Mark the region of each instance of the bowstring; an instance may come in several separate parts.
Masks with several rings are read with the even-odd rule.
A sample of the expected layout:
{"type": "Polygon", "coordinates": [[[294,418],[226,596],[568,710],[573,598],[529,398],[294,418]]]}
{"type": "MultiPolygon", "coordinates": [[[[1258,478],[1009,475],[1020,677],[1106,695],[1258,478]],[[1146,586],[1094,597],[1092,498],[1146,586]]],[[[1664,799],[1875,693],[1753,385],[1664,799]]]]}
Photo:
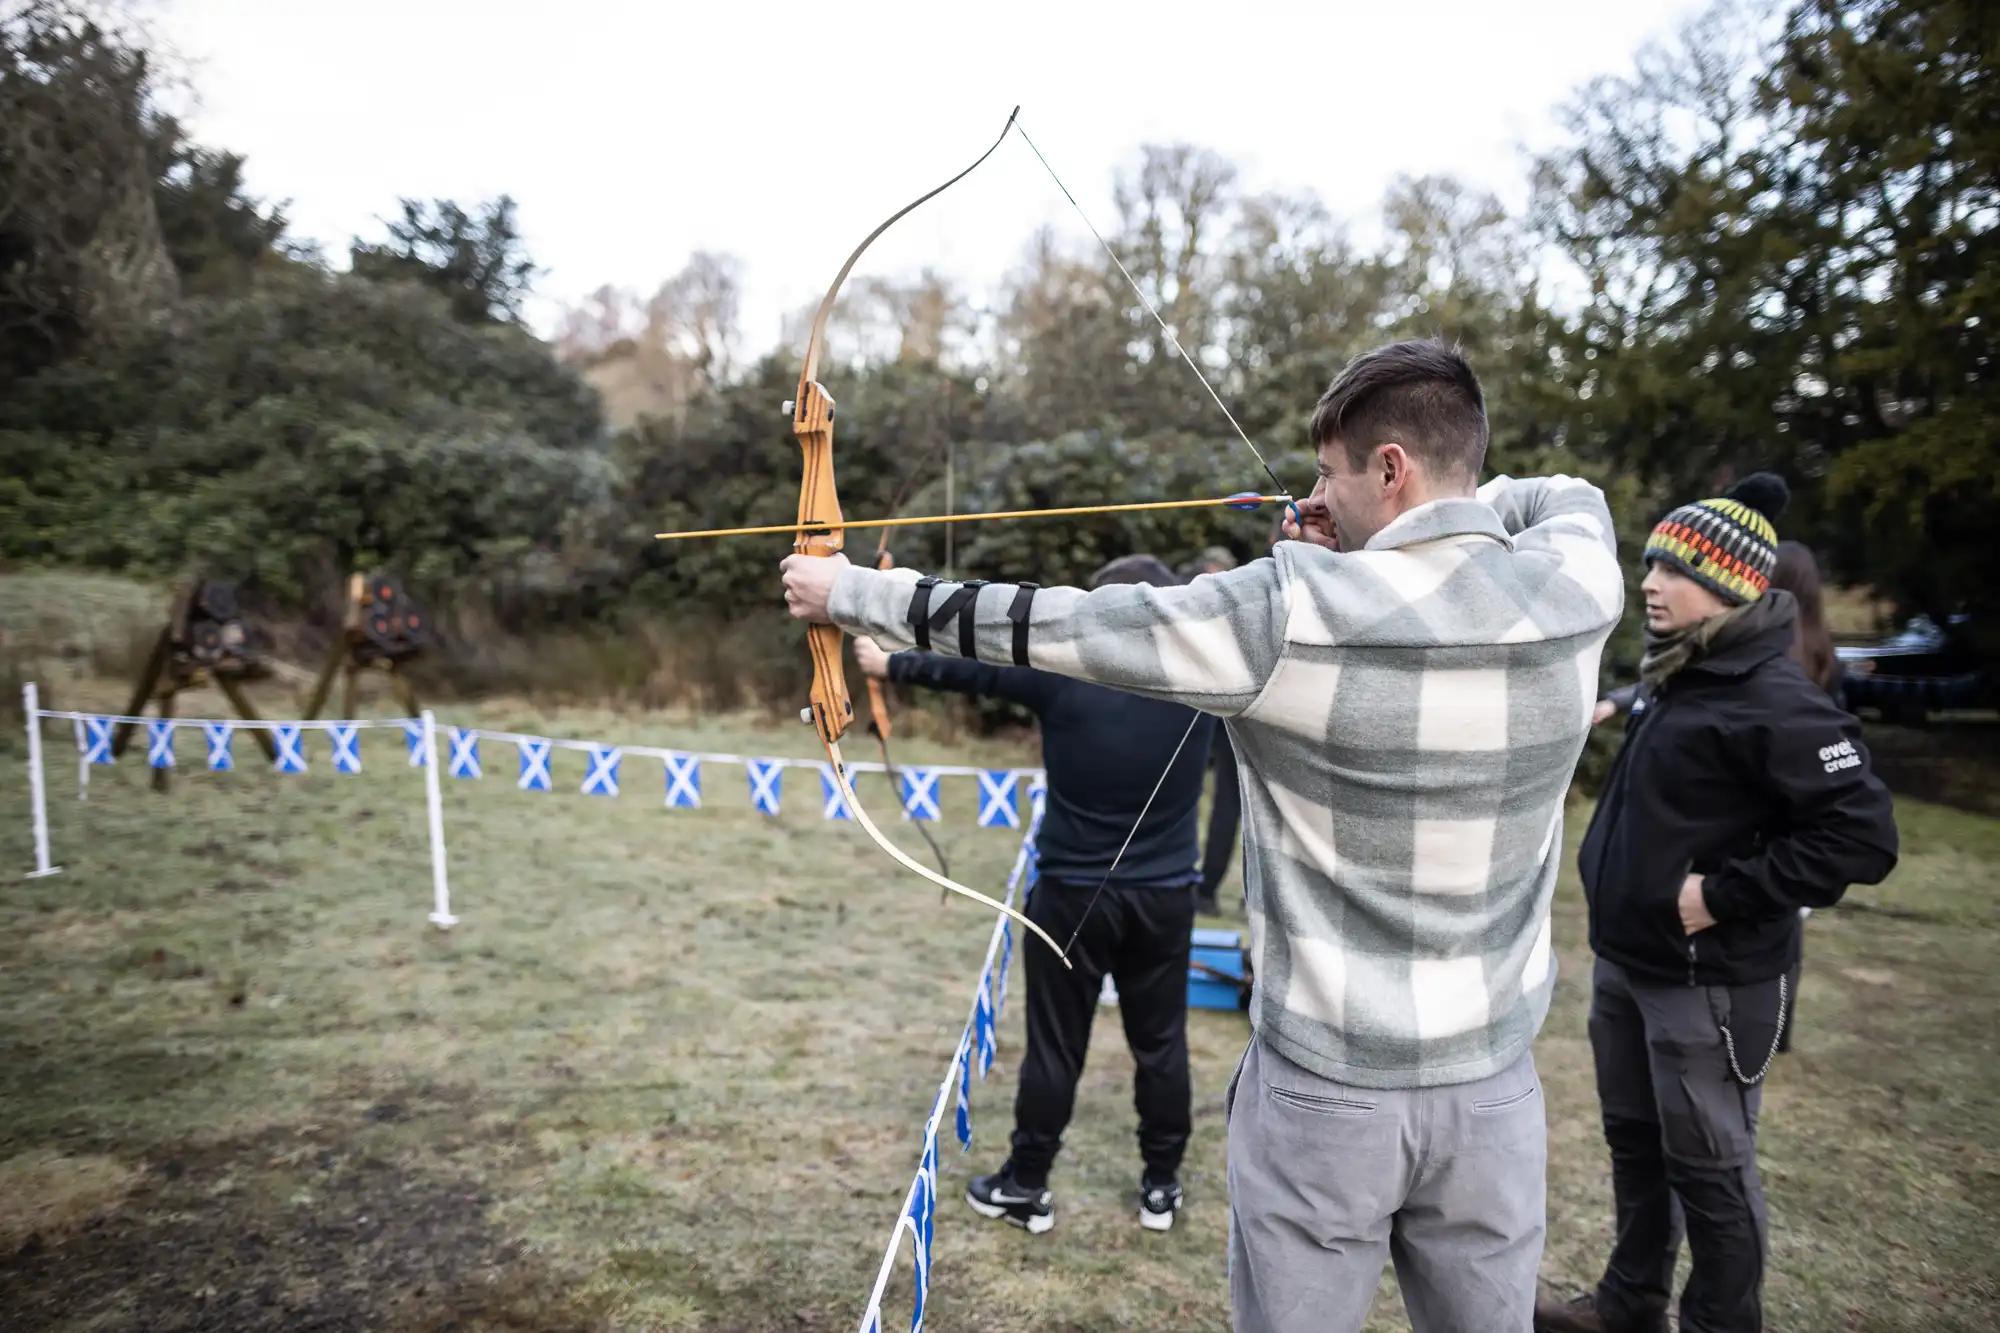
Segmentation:
{"type": "MultiPolygon", "coordinates": [[[[1271,467],[1263,453],[1240,424],[1194,358],[1182,347],[1176,334],[1047,159],[1020,122],[1018,112],[1010,125],[1032,152],[1127,283],[1136,298],[1160,328],[1177,357],[1187,365],[1243,443],[1248,447],[1274,485],[1287,501],[1293,501],[1293,494],[1271,467]]],[[[1064,952],[1073,947],[1103,890],[1118,867],[1203,713],[1197,710],[1114,860],[1090,897],[1064,952]]]]}
{"type": "Polygon", "coordinates": [[[1153,803],[1175,765],[1196,725],[1204,715],[1196,710],[1137,818],[1110,866],[1094,890],[1070,937],[1063,950],[1064,956],[1074,947],[1098,900],[1143,823],[1153,803]]]}
{"type": "Polygon", "coordinates": [[[1033,153],[1128,284],[1137,298],[1158,325],[1176,354],[1188,366],[1244,444],[1248,447],[1273,483],[1288,501],[1293,499],[1293,493],[1278,477],[1258,447],[1235,417],[1195,360],[1181,345],[1173,328],[1168,324],[1125,265],[1115,250],[1094,224],[1018,120],[1018,109],[1011,126],[1033,153]]]}

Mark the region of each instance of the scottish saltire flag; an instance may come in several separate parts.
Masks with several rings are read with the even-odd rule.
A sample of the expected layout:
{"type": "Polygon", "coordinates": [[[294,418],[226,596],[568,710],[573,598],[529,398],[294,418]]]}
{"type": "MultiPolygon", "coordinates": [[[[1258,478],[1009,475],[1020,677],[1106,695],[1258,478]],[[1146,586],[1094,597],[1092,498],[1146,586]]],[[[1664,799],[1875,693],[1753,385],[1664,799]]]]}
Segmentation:
{"type": "Polygon", "coordinates": [[[152,720],[147,723],[148,739],[148,764],[155,769],[165,769],[175,767],[175,758],[173,746],[175,724],[169,720],[152,720]]]}
{"type": "Polygon", "coordinates": [[[293,774],[304,773],[308,770],[302,749],[303,741],[303,729],[297,725],[277,725],[272,730],[276,753],[274,766],[278,772],[293,774]]]}
{"type": "Polygon", "coordinates": [[[843,796],[831,764],[823,762],[820,766],[823,797],[823,818],[830,820],[851,820],[853,816],[843,796]]]}
{"type": "Polygon", "coordinates": [[[994,1008],[996,1021],[999,1016],[1004,1013],[1008,978],[1013,948],[1012,941],[1011,920],[1003,918],[1001,925],[1002,932],[994,994],[994,1008]]]}
{"type": "Polygon", "coordinates": [[[773,816],[779,815],[784,767],[782,761],[749,759],[746,764],[753,808],[761,813],[773,816]]]}
{"type": "Polygon", "coordinates": [[[96,717],[80,718],[78,736],[79,747],[87,763],[99,765],[109,765],[113,763],[112,743],[112,725],[108,719],[96,717]]]}
{"type": "Polygon", "coordinates": [[[477,730],[447,727],[450,751],[448,771],[449,775],[456,778],[478,779],[483,776],[480,760],[477,730]]]}
{"type": "Polygon", "coordinates": [[[984,1081],[994,1061],[997,1049],[996,1015],[991,983],[991,974],[982,975],[976,998],[972,1024],[973,1038],[972,1057],[977,1059],[979,1077],[984,1081]]]}
{"type": "Polygon", "coordinates": [[[1019,774],[1010,772],[980,771],[978,775],[980,805],[978,826],[1016,828],[1020,826],[1018,799],[1019,774]]]}
{"type": "Polygon", "coordinates": [[[902,797],[906,819],[938,821],[940,817],[938,799],[941,774],[935,770],[903,768],[901,772],[902,797]]]}
{"type": "Polygon", "coordinates": [[[336,772],[344,774],[360,774],[361,762],[358,750],[359,727],[355,723],[328,727],[328,734],[332,751],[332,761],[336,772]]]}
{"type": "Polygon", "coordinates": [[[229,722],[202,722],[201,726],[208,746],[208,766],[211,771],[225,772],[234,771],[233,757],[231,749],[234,727],[229,722]]]}
{"type": "Polygon", "coordinates": [[[523,738],[516,743],[519,754],[519,775],[516,786],[520,791],[552,791],[550,763],[552,744],[549,740],[537,738],[523,738]]]}
{"type": "Polygon", "coordinates": [[[693,754],[670,754],[664,757],[665,783],[665,804],[667,808],[698,809],[701,805],[699,759],[693,754]]]}
{"type": "Polygon", "coordinates": [[[910,1333],[921,1333],[930,1285],[930,1267],[936,1205],[938,1164],[937,1117],[935,1112],[927,1128],[923,1161],[911,1199],[910,1216],[913,1234],[915,1296],[910,1333]]]}
{"type": "Polygon", "coordinates": [[[955,1129],[962,1151],[969,1150],[971,1138],[971,1111],[970,1100],[972,1052],[969,1048],[971,1034],[969,1029],[961,1038],[961,1051],[958,1063],[959,1075],[955,1111],[955,1129]]]}
{"type": "Polygon", "coordinates": [[[409,765],[413,767],[422,767],[426,764],[424,735],[424,728],[421,720],[405,720],[402,725],[405,734],[409,765]]]}
{"type": "Polygon", "coordinates": [[[601,746],[593,743],[589,746],[588,755],[590,768],[581,788],[582,794],[615,797],[619,795],[619,776],[623,749],[615,746],[601,746]]]}
{"type": "Polygon", "coordinates": [[[1031,812],[1034,818],[1039,819],[1045,811],[1047,788],[1045,776],[1037,775],[1033,780],[1029,789],[1029,797],[1031,812]]]}

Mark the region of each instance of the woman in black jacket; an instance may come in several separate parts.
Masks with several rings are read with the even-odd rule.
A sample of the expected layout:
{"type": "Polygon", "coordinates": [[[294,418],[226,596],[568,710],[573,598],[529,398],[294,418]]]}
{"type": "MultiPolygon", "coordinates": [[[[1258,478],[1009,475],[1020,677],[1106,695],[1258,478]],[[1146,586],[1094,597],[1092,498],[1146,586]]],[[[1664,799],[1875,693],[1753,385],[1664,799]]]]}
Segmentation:
{"type": "Polygon", "coordinates": [[[1579,852],[1595,966],[1589,1025],[1617,1208],[1615,1248],[1597,1290],[1565,1306],[1539,1305],[1534,1325],[1547,1333],[1664,1333],[1683,1221],[1693,1263],[1679,1306],[1682,1333],[1746,1333],[1760,1328],[1766,1221],[1754,1150],[1761,1081],[1775,1052],[1800,941],[1800,908],[1831,906],[1851,883],[1879,883],[1897,863],[1897,837],[1889,795],[1871,771],[1858,726],[1792,659],[1797,607],[1791,595],[1769,588],[1778,543],[1771,522],[1787,496],[1781,480],[1761,473],[1724,496],[1677,508],[1657,525],[1645,548],[1646,651],[1624,741],[1579,852]]]}

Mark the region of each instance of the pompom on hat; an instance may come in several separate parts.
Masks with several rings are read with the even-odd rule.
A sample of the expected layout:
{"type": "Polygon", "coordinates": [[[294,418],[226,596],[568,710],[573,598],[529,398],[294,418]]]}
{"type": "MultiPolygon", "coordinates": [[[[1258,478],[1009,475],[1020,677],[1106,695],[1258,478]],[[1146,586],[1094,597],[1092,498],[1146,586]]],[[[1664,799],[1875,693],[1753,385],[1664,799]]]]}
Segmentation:
{"type": "Polygon", "coordinates": [[[1773,525],[1789,503],[1789,487],[1777,474],[1760,471],[1733,485],[1722,497],[1700,500],[1672,510],[1655,526],[1644,548],[1645,565],[1663,561],[1733,604],[1742,605],[1760,600],[1767,590],[1777,557],[1778,538],[1773,525]]]}

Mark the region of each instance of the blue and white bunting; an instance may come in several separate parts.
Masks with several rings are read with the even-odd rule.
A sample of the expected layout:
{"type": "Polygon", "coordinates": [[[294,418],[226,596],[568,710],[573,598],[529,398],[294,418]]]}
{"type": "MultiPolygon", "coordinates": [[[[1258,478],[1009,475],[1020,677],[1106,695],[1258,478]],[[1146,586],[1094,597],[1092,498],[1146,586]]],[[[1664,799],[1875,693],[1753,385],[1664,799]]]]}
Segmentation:
{"type": "Polygon", "coordinates": [[[233,755],[231,750],[234,726],[227,722],[202,722],[201,726],[208,748],[208,766],[211,771],[229,772],[234,770],[233,755]]]}
{"type": "Polygon", "coordinates": [[[359,727],[356,723],[329,726],[328,732],[332,753],[332,760],[335,771],[342,774],[358,774],[362,771],[358,745],[359,737],[359,727]]]}
{"type": "Polygon", "coordinates": [[[148,765],[157,769],[168,769],[175,766],[174,743],[175,724],[170,720],[151,720],[147,722],[148,744],[148,765]]]}
{"type": "Polygon", "coordinates": [[[421,719],[404,720],[402,724],[408,752],[408,764],[412,767],[422,767],[426,764],[425,751],[424,728],[421,719]]]}
{"type": "Polygon", "coordinates": [[[622,751],[621,747],[592,744],[588,748],[589,771],[581,787],[582,794],[615,797],[619,795],[619,780],[622,751]]]}
{"type": "Polygon", "coordinates": [[[784,766],[781,761],[748,759],[746,765],[753,809],[764,814],[776,817],[780,811],[784,766]]]}
{"type": "Polygon", "coordinates": [[[701,807],[699,758],[692,754],[669,754],[664,757],[665,791],[665,804],[666,808],[697,809],[701,807]]]}
{"type": "Polygon", "coordinates": [[[936,821],[940,820],[939,797],[939,785],[942,774],[934,770],[905,768],[901,772],[902,797],[906,819],[936,821]]]}
{"type": "Polygon", "coordinates": [[[547,792],[552,790],[550,763],[552,743],[547,739],[523,737],[516,742],[519,755],[519,774],[517,785],[518,790],[547,792]]]}
{"type": "Polygon", "coordinates": [[[921,1333],[925,1316],[931,1277],[930,1268],[936,1206],[938,1165],[937,1118],[935,1113],[927,1127],[924,1153],[915,1188],[912,1192],[910,1217],[913,1236],[915,1289],[911,1333],[921,1333]]]}
{"type": "Polygon", "coordinates": [[[970,1055],[977,1060],[977,1072],[982,1081],[987,1077],[997,1053],[996,1015],[990,973],[981,977],[975,1004],[973,1020],[973,1049],[970,1055]]]}
{"type": "Polygon", "coordinates": [[[479,737],[477,731],[454,726],[446,728],[450,751],[448,773],[454,778],[477,779],[483,777],[478,744],[479,737]]]}
{"type": "Polygon", "coordinates": [[[972,1132],[971,1123],[971,1068],[973,1053],[969,1048],[970,1030],[962,1036],[960,1057],[957,1062],[959,1075],[957,1086],[955,1110],[955,1132],[961,1146],[961,1151],[969,1150],[972,1132]]]}
{"type": "Polygon", "coordinates": [[[821,763],[819,767],[822,780],[823,808],[823,817],[828,820],[849,820],[853,818],[830,763],[821,763]]]}
{"type": "Polygon", "coordinates": [[[1038,775],[1032,780],[1029,790],[1029,800],[1032,817],[1038,819],[1045,813],[1047,790],[1045,777],[1038,775]]]}
{"type": "Polygon", "coordinates": [[[1021,825],[1018,798],[1019,778],[1018,773],[981,771],[978,775],[980,806],[977,826],[1017,828],[1021,825]]]}
{"type": "Polygon", "coordinates": [[[1011,920],[1003,918],[1001,924],[1002,933],[997,969],[997,976],[994,988],[994,1007],[996,1023],[1005,1010],[1008,980],[1013,950],[1011,920]]]}
{"type": "Polygon", "coordinates": [[[281,725],[272,728],[275,752],[274,767],[279,773],[300,774],[307,772],[307,766],[303,751],[303,729],[297,725],[281,725]]]}
{"type": "Polygon", "coordinates": [[[80,749],[87,763],[95,765],[110,765],[114,762],[112,748],[112,724],[107,718],[87,717],[79,720],[78,740],[80,749]]]}

